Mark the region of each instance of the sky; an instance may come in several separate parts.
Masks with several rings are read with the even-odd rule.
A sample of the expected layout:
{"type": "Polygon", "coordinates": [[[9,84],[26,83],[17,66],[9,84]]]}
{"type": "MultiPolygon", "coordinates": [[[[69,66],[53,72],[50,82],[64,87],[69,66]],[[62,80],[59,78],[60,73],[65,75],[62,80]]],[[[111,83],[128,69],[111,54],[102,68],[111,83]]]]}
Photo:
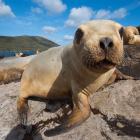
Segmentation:
{"type": "Polygon", "coordinates": [[[109,19],[114,20],[120,23],[125,26],[132,25],[136,26],[140,24],[140,0],[0,0],[0,35],[5,36],[19,36],[23,35],[40,36],[47,38],[59,44],[60,45],[64,45],[68,44],[72,42],[75,31],[78,25],[90,20],[101,19],[109,19]]]}

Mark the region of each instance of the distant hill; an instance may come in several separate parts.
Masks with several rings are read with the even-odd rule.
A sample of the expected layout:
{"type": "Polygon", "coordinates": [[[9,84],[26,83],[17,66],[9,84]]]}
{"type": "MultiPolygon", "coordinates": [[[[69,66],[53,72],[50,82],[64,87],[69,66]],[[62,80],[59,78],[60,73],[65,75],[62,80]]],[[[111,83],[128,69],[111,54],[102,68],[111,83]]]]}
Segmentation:
{"type": "Polygon", "coordinates": [[[38,49],[41,51],[45,50],[51,47],[57,46],[59,45],[45,38],[38,36],[20,36],[14,37],[4,36],[0,36],[0,51],[20,51],[31,50],[36,51],[38,49]]]}
{"type": "Polygon", "coordinates": [[[19,53],[21,52],[27,55],[31,55],[36,53],[37,50],[42,51],[43,51],[55,46],[58,46],[58,44],[47,39],[39,36],[18,36],[14,37],[4,36],[0,36],[0,58],[4,57],[15,56],[15,53],[19,53]]]}

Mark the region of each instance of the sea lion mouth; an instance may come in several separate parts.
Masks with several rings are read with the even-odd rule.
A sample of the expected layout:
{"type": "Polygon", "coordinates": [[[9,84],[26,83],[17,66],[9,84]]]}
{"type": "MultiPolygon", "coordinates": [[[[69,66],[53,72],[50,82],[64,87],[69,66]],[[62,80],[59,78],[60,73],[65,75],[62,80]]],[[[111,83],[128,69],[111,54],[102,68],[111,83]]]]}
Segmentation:
{"type": "Polygon", "coordinates": [[[102,60],[100,62],[96,63],[95,62],[94,68],[98,69],[102,68],[109,69],[115,67],[117,64],[113,62],[106,59],[102,60]]]}
{"type": "Polygon", "coordinates": [[[92,60],[88,61],[84,61],[84,64],[87,68],[92,70],[93,69],[101,69],[102,68],[109,69],[116,66],[117,64],[113,62],[106,59],[104,59],[98,62],[96,62],[92,60]]]}
{"type": "Polygon", "coordinates": [[[102,65],[106,65],[115,66],[116,64],[111,61],[110,61],[106,59],[103,60],[99,62],[101,66],[102,65]]]}

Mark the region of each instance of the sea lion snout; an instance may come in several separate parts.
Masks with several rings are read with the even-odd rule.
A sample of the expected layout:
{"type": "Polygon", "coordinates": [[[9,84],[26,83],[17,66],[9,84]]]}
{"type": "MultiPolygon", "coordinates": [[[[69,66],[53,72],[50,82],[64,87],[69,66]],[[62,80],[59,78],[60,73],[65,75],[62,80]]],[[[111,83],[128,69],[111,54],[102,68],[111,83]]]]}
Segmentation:
{"type": "Polygon", "coordinates": [[[112,39],[108,37],[103,37],[105,38],[101,38],[99,41],[99,45],[102,49],[106,51],[107,49],[108,51],[108,49],[113,47],[113,40],[112,39]]]}

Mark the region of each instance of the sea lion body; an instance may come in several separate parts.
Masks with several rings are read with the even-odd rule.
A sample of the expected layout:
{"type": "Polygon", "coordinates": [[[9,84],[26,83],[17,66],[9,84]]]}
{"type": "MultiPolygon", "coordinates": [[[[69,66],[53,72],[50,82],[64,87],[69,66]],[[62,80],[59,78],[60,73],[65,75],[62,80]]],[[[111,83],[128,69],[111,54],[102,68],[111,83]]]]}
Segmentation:
{"type": "Polygon", "coordinates": [[[44,134],[49,135],[49,136],[59,134],[62,132],[66,131],[83,122],[89,117],[90,113],[89,95],[93,93],[103,86],[103,85],[112,83],[118,76],[120,80],[121,79],[131,79],[131,77],[122,74],[116,70],[116,66],[121,63],[124,55],[123,44],[123,35],[124,29],[122,25],[113,21],[107,20],[96,20],[80,25],[75,33],[73,44],[65,47],[60,47],[52,48],[40,54],[33,59],[26,68],[23,74],[21,82],[21,89],[19,97],[17,103],[17,107],[20,118],[22,124],[26,125],[27,123],[28,99],[31,97],[36,97],[48,99],[53,100],[70,98],[73,104],[73,108],[72,112],[64,122],[59,126],[54,129],[48,131],[44,134]]]}
{"type": "Polygon", "coordinates": [[[21,81],[21,93],[24,92],[23,95],[24,97],[26,93],[28,97],[29,96],[35,96],[44,97],[48,99],[53,99],[53,95],[55,99],[56,97],[61,98],[60,96],[64,94],[64,96],[68,96],[66,95],[69,89],[69,81],[65,79],[67,79],[66,75],[62,74],[64,75],[61,74],[62,66],[62,60],[61,56],[63,51],[63,47],[55,47],[57,48],[52,48],[47,51],[43,51],[45,52],[39,54],[30,64],[29,62],[28,70],[27,68],[23,74],[23,77],[21,81]],[[59,76],[59,81],[56,85],[55,82],[59,76]],[[55,86],[52,85],[55,84],[55,86]]]}
{"type": "Polygon", "coordinates": [[[31,96],[43,97],[44,98],[54,100],[59,99],[68,98],[72,97],[72,93],[73,85],[71,84],[78,82],[80,86],[81,90],[87,87],[90,93],[91,94],[102,86],[109,80],[113,73],[115,69],[116,68],[112,68],[111,70],[100,71],[96,71],[92,72],[86,69],[77,59],[73,50],[72,46],[66,46],[64,47],[58,47],[52,48],[40,54],[29,63],[27,69],[24,71],[23,76],[21,82],[21,95],[25,98],[31,96]]]}

